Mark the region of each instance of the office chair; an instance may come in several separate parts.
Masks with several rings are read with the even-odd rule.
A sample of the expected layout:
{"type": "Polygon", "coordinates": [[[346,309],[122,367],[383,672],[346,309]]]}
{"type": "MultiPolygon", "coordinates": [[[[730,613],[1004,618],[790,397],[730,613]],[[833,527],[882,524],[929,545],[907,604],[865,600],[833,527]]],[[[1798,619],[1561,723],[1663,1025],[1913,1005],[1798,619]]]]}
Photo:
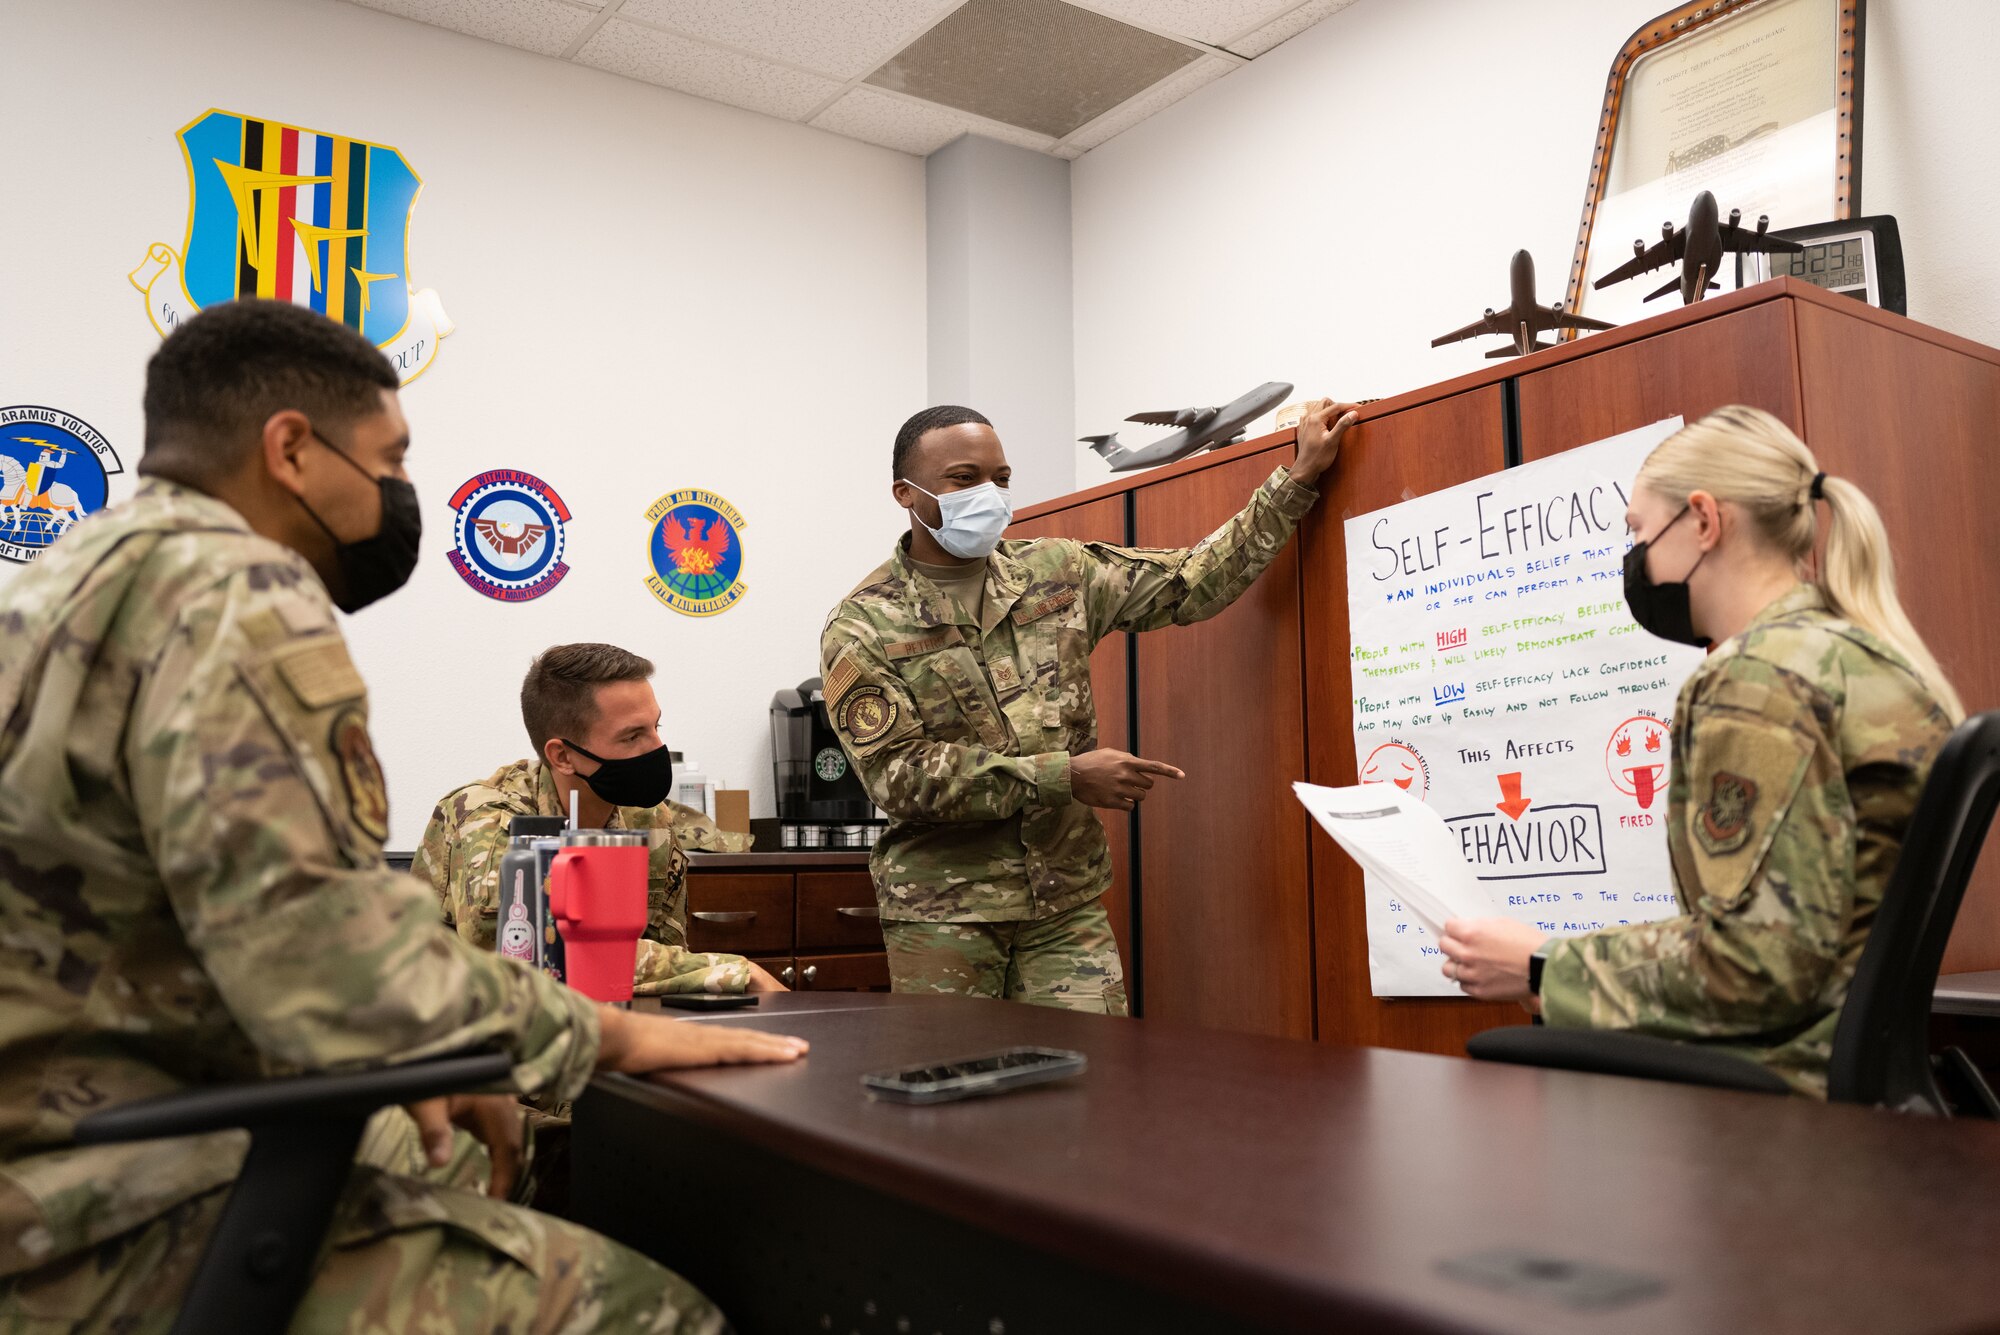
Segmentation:
{"type": "Polygon", "coordinates": [[[367,1120],[380,1108],[494,1085],[508,1077],[512,1063],[504,1053],[474,1053],[349,1074],[305,1076],[190,1089],[118,1106],[86,1117],[74,1129],[78,1144],[104,1144],[187,1136],[238,1128],[249,1129],[251,1145],[172,1329],[174,1335],[283,1335],[310,1282],[367,1120]]]}
{"type": "MultiPolygon", "coordinates": [[[[1946,741],[1924,786],[1840,1014],[1829,1064],[1829,1100],[1914,1112],[2000,1118],[2000,1103],[1970,1059],[1956,1046],[1932,1057],[1927,1026],[1942,957],[1975,864],[2000,801],[2000,710],[1969,717],[1946,741]]],[[[1656,1079],[1762,1093],[1786,1094],[1788,1086],[1769,1070],[1745,1058],[1694,1044],[1623,1032],[1515,1026],[1476,1034],[1466,1045],[1469,1055],[1484,1060],[1656,1079]]]]}

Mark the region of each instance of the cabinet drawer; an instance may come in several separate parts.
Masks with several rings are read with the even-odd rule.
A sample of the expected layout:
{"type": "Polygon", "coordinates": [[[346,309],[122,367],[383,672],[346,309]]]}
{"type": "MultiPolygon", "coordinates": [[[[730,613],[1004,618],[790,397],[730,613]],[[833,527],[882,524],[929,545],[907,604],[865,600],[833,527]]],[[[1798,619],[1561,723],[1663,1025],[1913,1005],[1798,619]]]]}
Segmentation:
{"type": "Polygon", "coordinates": [[[836,949],[882,949],[883,942],[872,878],[865,872],[803,872],[798,875],[798,946],[801,951],[836,949]]]}
{"type": "Polygon", "coordinates": [[[891,981],[885,952],[858,952],[838,955],[801,955],[797,960],[797,980],[792,986],[801,991],[851,991],[884,992],[890,991],[891,981]]]}
{"type": "Polygon", "coordinates": [[[794,887],[792,874],[705,873],[688,876],[688,937],[691,950],[744,954],[790,953],[794,941],[794,887]]]}

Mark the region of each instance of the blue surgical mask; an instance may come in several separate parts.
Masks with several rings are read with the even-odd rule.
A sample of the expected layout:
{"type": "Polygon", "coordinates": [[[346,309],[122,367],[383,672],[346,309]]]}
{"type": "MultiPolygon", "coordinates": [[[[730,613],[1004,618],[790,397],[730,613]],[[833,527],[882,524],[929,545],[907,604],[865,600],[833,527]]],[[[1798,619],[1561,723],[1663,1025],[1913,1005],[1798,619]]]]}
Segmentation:
{"type": "Polygon", "coordinates": [[[964,559],[983,558],[992,552],[1012,519],[1011,499],[1007,491],[991,482],[938,495],[903,479],[911,487],[938,501],[941,518],[940,526],[933,528],[918,515],[917,519],[947,552],[964,559]]]}

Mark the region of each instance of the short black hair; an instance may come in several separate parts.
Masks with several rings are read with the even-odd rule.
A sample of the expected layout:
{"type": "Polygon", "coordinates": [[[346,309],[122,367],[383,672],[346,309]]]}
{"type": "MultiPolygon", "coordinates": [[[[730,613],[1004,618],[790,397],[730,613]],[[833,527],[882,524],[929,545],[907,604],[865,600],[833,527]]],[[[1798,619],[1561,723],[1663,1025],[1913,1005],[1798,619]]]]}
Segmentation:
{"type": "Polygon", "coordinates": [[[386,357],[357,331],[293,302],[252,298],[219,303],[200,312],[169,335],[148,363],[144,401],[144,452],[137,471],[197,484],[213,483],[234,471],[254,445],[254,434],[272,414],[292,408],[320,423],[347,423],[380,410],[380,389],[398,390],[400,379],[386,357]]]}
{"type": "Polygon", "coordinates": [[[964,424],[991,425],[990,420],[976,410],[958,405],[937,405],[923,410],[909,418],[899,430],[895,439],[893,458],[893,477],[898,480],[903,478],[908,456],[925,434],[932,430],[964,424]]]}

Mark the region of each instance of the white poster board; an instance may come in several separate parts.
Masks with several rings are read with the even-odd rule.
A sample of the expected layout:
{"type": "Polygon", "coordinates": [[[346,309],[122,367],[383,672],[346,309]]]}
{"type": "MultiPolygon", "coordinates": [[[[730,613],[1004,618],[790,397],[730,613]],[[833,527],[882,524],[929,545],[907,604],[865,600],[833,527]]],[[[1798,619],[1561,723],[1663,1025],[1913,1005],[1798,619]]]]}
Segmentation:
{"type": "MultiPolygon", "coordinates": [[[[1702,650],[1669,643],[1638,630],[1624,603],[1625,514],[1633,477],[1652,448],[1682,425],[1676,418],[1354,518],[1345,524],[1357,773],[1362,783],[1393,783],[1443,815],[1498,911],[1552,933],[1567,935],[1674,913],[1664,826],[1670,717],[1680,685],[1702,658],[1702,650]]],[[[1371,875],[1366,883],[1371,978],[1377,996],[1455,995],[1432,935],[1371,875]]]]}

